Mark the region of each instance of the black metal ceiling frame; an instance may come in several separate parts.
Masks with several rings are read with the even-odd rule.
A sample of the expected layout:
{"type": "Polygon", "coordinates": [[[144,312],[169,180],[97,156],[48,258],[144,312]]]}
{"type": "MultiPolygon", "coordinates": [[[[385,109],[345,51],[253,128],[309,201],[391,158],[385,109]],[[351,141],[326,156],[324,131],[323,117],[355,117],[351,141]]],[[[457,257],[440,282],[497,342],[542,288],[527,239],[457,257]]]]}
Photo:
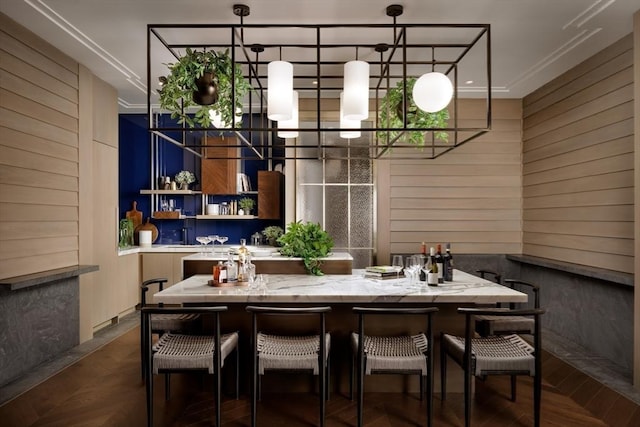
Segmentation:
{"type": "MultiPolygon", "coordinates": [[[[249,125],[237,129],[235,119],[231,127],[223,131],[237,134],[241,141],[237,148],[249,148],[254,155],[242,155],[243,150],[239,150],[236,159],[320,159],[324,158],[377,159],[391,158],[398,159],[434,159],[478,137],[491,129],[491,41],[489,24],[319,24],[315,25],[267,24],[165,24],[147,25],[147,95],[150,132],[180,146],[179,142],[164,133],[181,131],[185,142],[187,133],[198,132],[208,133],[222,131],[215,128],[162,127],[153,121],[152,94],[151,43],[153,35],[177,60],[180,56],[178,49],[229,49],[232,61],[248,67],[248,79],[253,88],[249,93],[249,125]],[[294,65],[316,65],[316,75],[294,75],[294,89],[303,92],[316,92],[316,127],[294,129],[299,132],[316,134],[317,144],[313,146],[291,143],[287,140],[277,146],[285,155],[272,155],[273,135],[279,130],[295,130],[278,128],[276,123],[266,120],[265,92],[266,88],[262,82],[268,76],[258,73],[260,65],[266,65],[270,61],[260,61],[258,57],[260,49],[291,48],[316,49],[316,62],[286,59],[294,65]],[[321,106],[323,91],[342,90],[341,86],[323,86],[322,80],[342,79],[343,75],[321,75],[321,67],[327,65],[342,65],[345,61],[321,61],[321,50],[333,48],[373,48],[380,52],[380,61],[371,65],[380,64],[380,73],[369,76],[378,80],[375,89],[375,106],[374,127],[360,129],[327,127],[322,125],[321,106]],[[453,127],[441,128],[421,128],[409,127],[406,112],[403,118],[403,128],[378,127],[380,93],[390,89],[392,79],[407,79],[407,65],[447,66],[446,76],[453,74],[454,94],[449,107],[453,114],[453,127]],[[486,45],[486,76],[487,82],[485,127],[459,127],[457,69],[459,63],[484,38],[486,45]],[[316,30],[316,44],[244,44],[244,29],[298,28],[316,30]],[[322,29],[352,29],[383,28],[394,29],[393,45],[378,44],[321,43],[322,29]],[[468,43],[408,43],[407,29],[440,29],[477,29],[479,33],[468,43]],[[230,29],[230,43],[168,43],[159,32],[165,29],[230,29]],[[374,143],[364,144],[322,144],[322,132],[333,133],[356,130],[372,133],[374,143]],[[447,48],[463,49],[455,60],[437,60],[433,54],[431,61],[407,61],[407,50],[412,49],[443,49],[447,48]],[[430,132],[431,138],[425,137],[425,146],[418,146],[401,142],[405,132],[430,132]],[[342,150],[347,146],[368,149],[369,155],[330,155],[331,150],[342,150]],[[445,131],[453,135],[453,141],[437,144],[433,131],[445,131]],[[295,87],[295,80],[313,78],[318,82],[315,88],[295,87]],[[378,133],[400,132],[398,136],[387,143],[379,143],[378,133]],[[299,156],[296,148],[313,148],[317,149],[317,156],[299,156]],[[254,111],[253,100],[254,92],[258,96],[260,104],[259,111],[254,111]],[[391,151],[395,148],[411,149],[409,154],[403,155],[391,151]],[[391,74],[391,67],[402,65],[402,74],[391,74]],[[253,116],[259,112],[261,116],[258,126],[254,125],[253,116]],[[244,58],[237,60],[236,48],[240,49],[244,58]],[[253,133],[258,133],[260,142],[254,143],[253,133]],[[459,138],[459,132],[471,133],[463,138],[459,138]],[[255,61],[250,58],[250,50],[255,52],[255,61]],[[384,59],[384,53],[387,49],[390,53],[384,59]],[[394,59],[399,51],[402,58],[394,59]],[[295,154],[287,155],[291,151],[295,154]]],[[[199,144],[181,144],[194,153],[205,146],[199,144]]],[[[407,111],[407,93],[405,89],[402,111],[407,111]]],[[[236,91],[232,80],[232,93],[236,91]]]]}

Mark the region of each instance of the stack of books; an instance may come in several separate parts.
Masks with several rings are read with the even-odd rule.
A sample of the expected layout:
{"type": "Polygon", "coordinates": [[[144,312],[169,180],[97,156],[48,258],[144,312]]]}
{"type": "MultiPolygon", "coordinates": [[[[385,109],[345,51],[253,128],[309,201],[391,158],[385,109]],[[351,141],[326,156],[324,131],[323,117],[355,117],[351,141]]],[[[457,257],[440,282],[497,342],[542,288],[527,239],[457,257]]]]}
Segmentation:
{"type": "MultiPolygon", "coordinates": [[[[372,266],[366,267],[364,278],[389,279],[395,279],[398,275],[394,266],[386,266],[372,266]]],[[[400,272],[399,277],[404,277],[403,272],[400,272]]]]}

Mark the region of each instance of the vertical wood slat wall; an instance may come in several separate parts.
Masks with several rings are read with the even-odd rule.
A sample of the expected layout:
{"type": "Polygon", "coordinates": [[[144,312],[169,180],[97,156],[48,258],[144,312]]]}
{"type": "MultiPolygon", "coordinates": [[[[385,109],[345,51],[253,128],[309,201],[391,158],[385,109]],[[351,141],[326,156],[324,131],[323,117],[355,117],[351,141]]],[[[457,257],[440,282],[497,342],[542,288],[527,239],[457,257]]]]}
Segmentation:
{"type": "Polygon", "coordinates": [[[78,64],[4,15],[0,13],[0,279],[78,264],[78,205],[78,64]]]}
{"type": "MultiPolygon", "coordinates": [[[[377,167],[376,182],[378,205],[378,242],[378,263],[389,262],[389,253],[417,253],[420,249],[420,242],[425,241],[429,247],[439,243],[450,242],[455,253],[481,253],[490,254],[521,253],[521,236],[521,135],[522,113],[520,100],[499,99],[492,102],[493,121],[491,131],[433,160],[395,160],[379,161],[377,167]]],[[[462,99],[460,103],[460,116],[468,120],[482,121],[484,112],[481,100],[462,99]]]]}
{"type": "Polygon", "coordinates": [[[630,273],[634,273],[634,120],[633,97],[633,37],[629,35],[527,96],[523,104],[523,254],[543,257],[630,273]]]}

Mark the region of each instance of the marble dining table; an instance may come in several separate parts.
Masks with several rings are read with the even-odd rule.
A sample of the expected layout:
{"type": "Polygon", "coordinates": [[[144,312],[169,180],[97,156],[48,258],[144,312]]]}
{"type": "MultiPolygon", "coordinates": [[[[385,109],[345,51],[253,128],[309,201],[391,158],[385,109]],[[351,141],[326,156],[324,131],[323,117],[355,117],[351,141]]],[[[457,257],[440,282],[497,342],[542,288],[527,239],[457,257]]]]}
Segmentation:
{"type": "Polygon", "coordinates": [[[527,302],[527,294],[506,287],[459,270],[454,271],[454,280],[435,286],[427,286],[424,282],[416,281],[412,284],[408,278],[379,279],[365,276],[365,270],[354,269],[351,274],[335,274],[320,276],[293,274],[269,274],[264,276],[268,281],[263,287],[249,286],[215,287],[208,285],[211,275],[194,275],[172,286],[154,294],[153,299],[155,303],[178,304],[209,303],[309,303],[323,304],[344,303],[350,304],[379,303],[444,303],[473,304],[518,303],[527,302]]]}

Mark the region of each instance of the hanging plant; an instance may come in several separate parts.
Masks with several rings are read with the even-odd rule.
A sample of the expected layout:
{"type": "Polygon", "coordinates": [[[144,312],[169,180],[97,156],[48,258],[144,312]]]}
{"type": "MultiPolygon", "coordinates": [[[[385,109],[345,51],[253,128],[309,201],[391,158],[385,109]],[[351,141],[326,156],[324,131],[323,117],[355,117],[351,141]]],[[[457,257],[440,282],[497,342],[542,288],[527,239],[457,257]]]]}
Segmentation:
{"type": "MultiPolygon", "coordinates": [[[[251,88],[248,82],[244,79],[240,65],[233,63],[228,53],[228,49],[223,52],[209,51],[198,51],[187,48],[185,55],[179,58],[178,62],[166,64],[170,72],[163,80],[163,85],[160,91],[160,107],[170,112],[173,119],[177,119],[179,124],[185,124],[193,128],[197,124],[203,127],[211,127],[211,119],[210,110],[214,110],[220,117],[223,123],[231,124],[234,112],[242,109],[242,98],[251,88]],[[188,114],[188,107],[198,107],[193,117],[188,114]],[[232,93],[232,82],[235,82],[235,93],[232,93]]],[[[236,117],[236,126],[240,123],[236,117]]]]}
{"type": "MultiPolygon", "coordinates": [[[[407,117],[407,128],[445,128],[448,126],[449,114],[447,107],[435,113],[428,113],[418,108],[413,100],[412,93],[417,78],[411,77],[406,80],[407,102],[408,106],[407,117]]],[[[381,101],[379,112],[379,126],[385,128],[404,128],[403,110],[404,88],[403,81],[399,81],[395,87],[389,90],[381,101]]],[[[426,132],[420,131],[407,131],[405,134],[406,142],[414,145],[421,146],[425,146],[425,136],[426,132]]],[[[377,132],[378,139],[388,143],[400,135],[403,131],[399,130],[397,131],[381,131],[377,132]]],[[[444,131],[434,131],[435,138],[448,143],[448,132],[444,131]]]]}

